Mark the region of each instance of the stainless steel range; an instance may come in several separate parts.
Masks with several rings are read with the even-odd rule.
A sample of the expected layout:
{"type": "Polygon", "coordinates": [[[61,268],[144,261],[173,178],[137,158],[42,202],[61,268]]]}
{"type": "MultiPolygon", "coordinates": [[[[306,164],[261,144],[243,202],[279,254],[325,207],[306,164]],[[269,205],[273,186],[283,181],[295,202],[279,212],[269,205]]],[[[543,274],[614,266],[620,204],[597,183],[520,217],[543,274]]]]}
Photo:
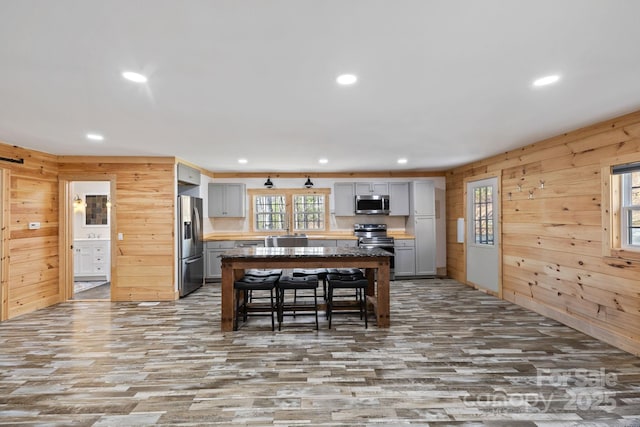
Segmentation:
{"type": "MultiPolygon", "coordinates": [[[[354,234],[358,239],[358,246],[364,248],[380,248],[394,254],[394,238],[387,236],[387,228],[386,224],[354,224],[354,234]]],[[[390,279],[394,281],[394,256],[390,256],[390,279]]]]}

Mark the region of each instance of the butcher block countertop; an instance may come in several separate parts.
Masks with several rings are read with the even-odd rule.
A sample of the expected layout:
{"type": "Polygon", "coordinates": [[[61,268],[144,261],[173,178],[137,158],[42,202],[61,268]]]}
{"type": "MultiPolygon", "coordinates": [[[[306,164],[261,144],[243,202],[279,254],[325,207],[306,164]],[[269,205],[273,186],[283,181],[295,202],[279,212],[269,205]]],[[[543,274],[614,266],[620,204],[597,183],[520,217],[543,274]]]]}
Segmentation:
{"type": "MultiPolygon", "coordinates": [[[[264,240],[269,234],[258,234],[235,232],[220,232],[216,233],[209,233],[204,235],[204,241],[227,241],[250,240],[264,240]]],[[[327,232],[315,234],[316,233],[306,233],[308,238],[314,240],[356,240],[356,238],[353,234],[353,232],[341,231],[339,232],[327,232]]],[[[415,236],[401,232],[388,231],[388,235],[397,239],[414,239],[415,236]]],[[[272,234],[277,236],[277,233],[272,234]]]]}

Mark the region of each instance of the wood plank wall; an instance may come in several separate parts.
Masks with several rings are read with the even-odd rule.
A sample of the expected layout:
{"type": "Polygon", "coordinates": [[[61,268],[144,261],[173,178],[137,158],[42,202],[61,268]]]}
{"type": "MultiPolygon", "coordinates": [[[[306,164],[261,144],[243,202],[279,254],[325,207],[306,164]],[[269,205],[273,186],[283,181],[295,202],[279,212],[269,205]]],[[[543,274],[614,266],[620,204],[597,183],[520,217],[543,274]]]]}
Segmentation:
{"type": "Polygon", "coordinates": [[[8,228],[2,230],[3,241],[1,294],[2,305],[0,320],[4,320],[60,302],[58,242],[58,164],[56,156],[4,144],[0,144],[0,157],[12,159],[24,159],[24,164],[0,161],[0,166],[3,170],[3,192],[9,194],[3,194],[3,222],[8,228]],[[28,230],[28,222],[40,222],[40,229],[28,230]]]}
{"type": "Polygon", "coordinates": [[[603,233],[601,167],[601,159],[640,152],[640,112],[636,112],[448,171],[446,175],[447,249],[448,276],[466,283],[464,245],[456,243],[456,218],[464,216],[464,179],[491,173],[501,175],[502,232],[503,298],[557,320],[636,355],[640,355],[640,262],[614,260],[602,256],[603,233]],[[540,189],[540,180],[544,180],[544,188],[540,189]],[[533,188],[533,200],[528,199],[533,188]]]}
{"type": "Polygon", "coordinates": [[[113,204],[111,209],[115,211],[116,232],[123,233],[124,239],[112,241],[112,245],[116,245],[115,257],[112,261],[116,267],[111,290],[113,301],[153,301],[178,299],[178,295],[175,289],[176,259],[174,238],[175,232],[175,203],[176,197],[175,158],[135,158],[123,159],[113,158],[60,156],[59,170],[61,174],[79,176],[84,173],[94,176],[100,173],[111,176],[115,175],[116,189],[112,191],[113,204]]]}

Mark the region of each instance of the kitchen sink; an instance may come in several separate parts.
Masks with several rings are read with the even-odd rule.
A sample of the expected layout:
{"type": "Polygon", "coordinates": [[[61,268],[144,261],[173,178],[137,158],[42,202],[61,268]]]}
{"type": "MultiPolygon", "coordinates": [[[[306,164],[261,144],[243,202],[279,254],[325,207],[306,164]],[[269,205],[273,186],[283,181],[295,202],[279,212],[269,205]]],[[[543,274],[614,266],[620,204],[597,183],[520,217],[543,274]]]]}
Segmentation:
{"type": "Polygon", "coordinates": [[[285,235],[269,236],[265,237],[265,247],[304,247],[308,246],[308,237],[304,234],[295,234],[291,235],[285,235]]]}

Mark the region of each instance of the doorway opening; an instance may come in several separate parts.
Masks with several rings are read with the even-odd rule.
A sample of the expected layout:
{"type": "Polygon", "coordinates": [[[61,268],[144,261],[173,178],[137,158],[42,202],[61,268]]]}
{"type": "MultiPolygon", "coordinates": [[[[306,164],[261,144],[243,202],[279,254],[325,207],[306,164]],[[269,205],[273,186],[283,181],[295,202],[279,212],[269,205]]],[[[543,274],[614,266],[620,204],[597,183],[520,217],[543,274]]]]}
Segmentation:
{"type": "Polygon", "coordinates": [[[72,207],[72,213],[70,217],[71,238],[73,251],[73,284],[69,296],[69,300],[111,300],[111,181],[71,181],[69,185],[69,203],[72,207]]]}

